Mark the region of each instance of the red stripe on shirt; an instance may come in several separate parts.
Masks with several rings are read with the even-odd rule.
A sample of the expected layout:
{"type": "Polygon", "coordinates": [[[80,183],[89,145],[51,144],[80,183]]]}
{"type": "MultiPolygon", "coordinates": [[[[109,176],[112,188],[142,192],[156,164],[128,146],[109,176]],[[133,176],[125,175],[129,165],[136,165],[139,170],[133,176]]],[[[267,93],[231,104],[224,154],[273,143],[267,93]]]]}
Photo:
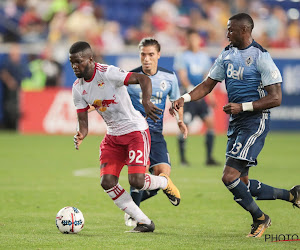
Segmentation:
{"type": "Polygon", "coordinates": [[[77,113],[84,112],[88,110],[89,109],[89,105],[85,108],[81,109],[77,109],[77,113]]]}
{"type": "Polygon", "coordinates": [[[128,86],[128,81],[132,73],[133,72],[129,72],[126,77],[124,81],[124,85],[128,86]]]}
{"type": "Polygon", "coordinates": [[[92,75],[91,79],[85,81],[87,82],[91,82],[94,78],[96,71],[96,62],[95,65],[93,76],[92,75]]]}

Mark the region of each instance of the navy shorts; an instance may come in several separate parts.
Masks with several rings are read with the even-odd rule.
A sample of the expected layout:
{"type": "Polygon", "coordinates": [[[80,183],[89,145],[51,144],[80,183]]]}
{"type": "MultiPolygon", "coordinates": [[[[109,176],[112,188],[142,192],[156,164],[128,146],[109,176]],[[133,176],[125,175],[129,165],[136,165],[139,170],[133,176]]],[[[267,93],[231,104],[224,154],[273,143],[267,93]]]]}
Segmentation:
{"type": "Polygon", "coordinates": [[[243,122],[235,123],[235,125],[229,124],[228,132],[227,135],[228,139],[226,153],[226,157],[231,157],[236,159],[248,161],[247,167],[249,167],[257,165],[257,157],[261,151],[264,145],[265,139],[269,131],[269,124],[270,122],[268,113],[263,113],[262,115],[254,118],[246,118],[241,121],[243,122]]]}
{"type": "Polygon", "coordinates": [[[167,148],[167,144],[162,134],[163,133],[150,131],[151,139],[150,159],[150,166],[149,170],[151,174],[152,172],[152,168],[156,165],[163,163],[167,164],[171,166],[169,154],[167,148]]]}
{"type": "Polygon", "coordinates": [[[184,108],[184,121],[187,125],[188,124],[193,120],[195,116],[199,116],[202,120],[206,118],[209,114],[209,107],[204,99],[201,99],[201,100],[190,102],[185,103],[184,108]]]}

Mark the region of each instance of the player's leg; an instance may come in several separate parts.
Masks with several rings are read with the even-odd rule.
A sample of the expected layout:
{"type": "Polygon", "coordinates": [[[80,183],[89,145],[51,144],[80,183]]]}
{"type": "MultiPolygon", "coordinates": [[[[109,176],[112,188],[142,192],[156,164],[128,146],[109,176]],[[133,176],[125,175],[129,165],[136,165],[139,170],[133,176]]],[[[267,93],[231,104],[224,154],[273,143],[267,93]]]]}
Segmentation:
{"type": "Polygon", "coordinates": [[[214,141],[215,137],[214,126],[214,119],[213,114],[210,110],[209,107],[205,101],[206,100],[202,100],[198,103],[197,109],[197,113],[204,123],[207,129],[206,132],[205,140],[206,156],[206,165],[209,166],[218,166],[221,164],[215,160],[212,155],[213,153],[214,141]]]}
{"type": "Polygon", "coordinates": [[[154,230],[154,224],[141,210],[133,201],[129,193],[127,193],[123,187],[118,183],[119,175],[125,163],[127,156],[127,150],[118,144],[118,137],[106,135],[102,142],[100,146],[100,165],[101,185],[104,190],[118,207],[137,220],[138,222],[147,224],[151,227],[147,229],[149,232],[154,230]]]}
{"type": "Polygon", "coordinates": [[[249,166],[253,166],[257,164],[256,159],[264,144],[265,138],[269,130],[268,121],[265,117],[262,119],[253,119],[250,121],[245,120],[245,122],[236,127],[229,124],[228,133],[228,140],[226,154],[227,158],[222,179],[227,188],[234,196],[234,200],[247,211],[252,215],[253,221],[251,232],[247,235],[250,237],[261,237],[266,228],[270,226],[271,222],[270,218],[260,210],[260,209],[253,199],[251,194],[248,190],[247,186],[241,179],[245,181],[247,180],[249,166]]]}

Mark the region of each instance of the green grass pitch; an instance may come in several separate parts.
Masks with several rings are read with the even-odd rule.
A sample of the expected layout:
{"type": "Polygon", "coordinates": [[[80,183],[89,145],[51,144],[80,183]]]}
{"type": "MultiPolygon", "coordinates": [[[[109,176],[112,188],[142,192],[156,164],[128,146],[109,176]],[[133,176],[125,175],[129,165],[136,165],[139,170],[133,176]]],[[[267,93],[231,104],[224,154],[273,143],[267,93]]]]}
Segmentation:
{"type": "MultiPolygon", "coordinates": [[[[26,136],[2,132],[0,138],[0,249],[152,249],[300,249],[300,241],[292,242],[269,242],[263,237],[259,239],[245,238],[252,222],[250,216],[234,202],[231,194],[221,182],[222,167],[204,167],[204,138],[200,136],[191,136],[188,141],[188,160],[192,163],[190,168],[179,166],[176,137],[166,136],[172,163],[171,177],[180,190],[182,198],[181,203],[178,207],[172,206],[161,190],[158,195],[142,203],[141,208],[156,224],[156,232],[147,234],[133,234],[123,233],[130,228],[124,225],[123,212],[118,209],[103,191],[99,182],[98,146],[103,136],[88,136],[77,152],[73,146],[73,136],[44,136],[34,135],[26,136]],[[55,214],[64,206],[76,206],[84,213],[85,225],[82,231],[76,235],[65,235],[60,233],[55,226],[55,214]]],[[[258,159],[259,165],[250,171],[250,176],[272,186],[289,189],[294,185],[300,184],[299,149],[300,133],[269,133],[265,146],[258,159]]],[[[300,209],[293,209],[292,204],[279,200],[274,201],[257,201],[258,205],[272,218],[272,225],[264,234],[280,235],[297,234],[300,238],[300,209]]],[[[215,155],[218,161],[224,162],[225,156],[226,136],[218,136],[216,140],[215,155]]],[[[127,167],[123,168],[119,183],[128,191],[127,167]]]]}

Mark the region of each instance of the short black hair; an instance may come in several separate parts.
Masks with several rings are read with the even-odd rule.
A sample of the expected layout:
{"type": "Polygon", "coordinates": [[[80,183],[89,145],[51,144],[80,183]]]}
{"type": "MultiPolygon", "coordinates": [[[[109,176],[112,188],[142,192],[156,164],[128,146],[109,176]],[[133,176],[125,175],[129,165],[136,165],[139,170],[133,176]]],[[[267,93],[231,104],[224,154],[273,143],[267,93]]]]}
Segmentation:
{"type": "Polygon", "coordinates": [[[251,31],[252,31],[254,27],[254,23],[252,18],[251,17],[251,16],[246,13],[239,13],[235,15],[234,15],[228,19],[230,20],[245,21],[249,24],[251,31]]]}
{"type": "Polygon", "coordinates": [[[70,54],[74,54],[85,50],[87,49],[91,49],[91,46],[89,45],[90,44],[84,41],[79,41],[77,42],[76,42],[70,47],[69,52],[70,54]]]}
{"type": "Polygon", "coordinates": [[[140,42],[138,47],[139,47],[140,50],[142,48],[140,47],[155,46],[158,52],[160,52],[161,48],[161,47],[158,41],[155,39],[151,37],[146,37],[148,38],[143,38],[140,42]]]}

